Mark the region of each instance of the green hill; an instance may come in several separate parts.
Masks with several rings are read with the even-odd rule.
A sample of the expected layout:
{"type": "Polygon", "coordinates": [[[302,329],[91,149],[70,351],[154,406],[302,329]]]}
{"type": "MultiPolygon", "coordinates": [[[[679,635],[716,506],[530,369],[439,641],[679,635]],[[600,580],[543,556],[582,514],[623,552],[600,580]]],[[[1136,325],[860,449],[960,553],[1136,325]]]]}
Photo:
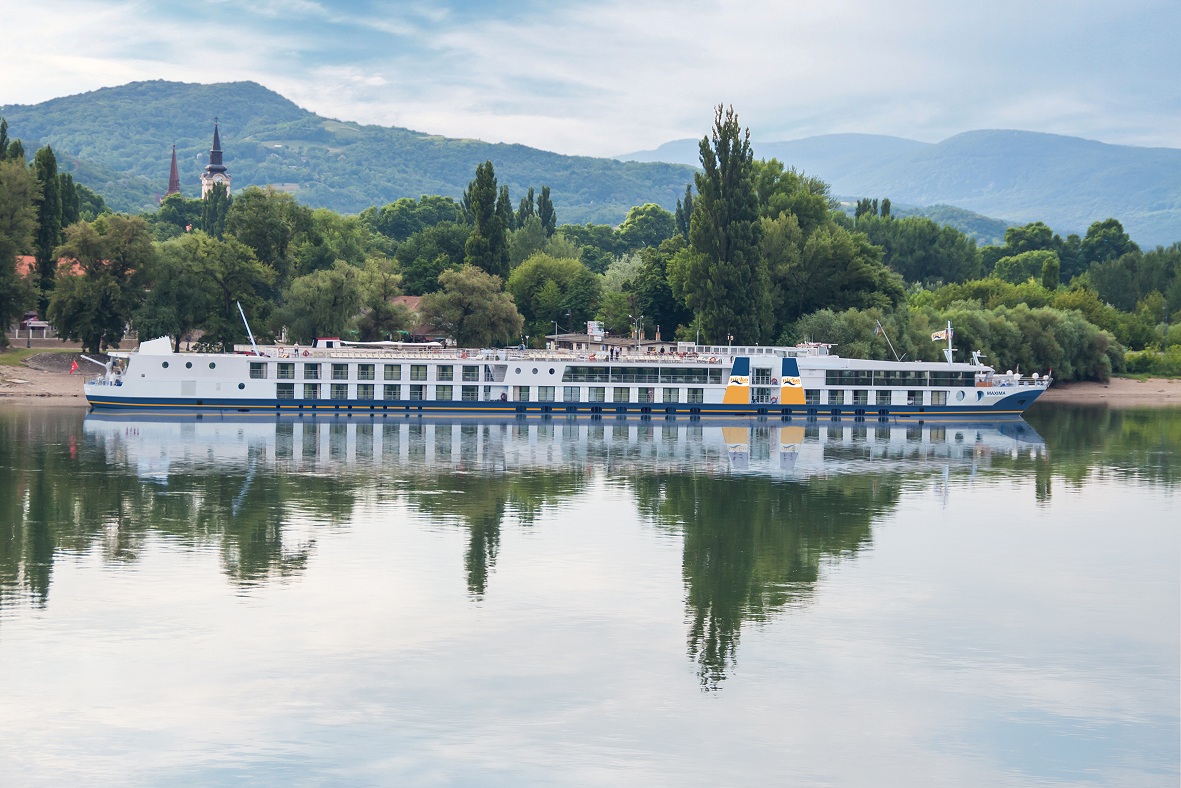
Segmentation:
{"type": "Polygon", "coordinates": [[[150,80],[37,103],[0,107],[0,114],[8,120],[10,137],[21,138],[29,152],[46,143],[52,145],[63,167],[84,184],[99,192],[115,210],[136,211],[152,208],[167,187],[171,145],[176,144],[183,194],[198,196],[200,174],[208,159],[214,115],[219,116],[223,149],[235,191],[249,185],[272,184],[293,191],[304,204],[351,213],[403,197],[437,194],[459,197],[473,176],[477,164],[491,159],[500,182],[509,186],[515,201],[531,186],[550,185],[560,221],[620,223],[631,206],[655,201],[671,209],[692,179],[692,167],[662,163],[624,163],[615,160],[565,156],[522,146],[440,137],[405,129],[363,125],[320,117],[254,82],[203,85],[150,80]]]}

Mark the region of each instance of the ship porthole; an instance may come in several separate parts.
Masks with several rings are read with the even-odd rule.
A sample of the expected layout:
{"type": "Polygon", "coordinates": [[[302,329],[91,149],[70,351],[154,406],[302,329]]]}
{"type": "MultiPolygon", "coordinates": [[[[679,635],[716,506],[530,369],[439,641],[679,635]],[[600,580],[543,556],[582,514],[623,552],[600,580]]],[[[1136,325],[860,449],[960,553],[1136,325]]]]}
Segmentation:
{"type": "Polygon", "coordinates": [[[536,374],[538,373],[538,369],[537,368],[533,368],[532,370],[532,374],[536,374]]]}
{"type": "Polygon", "coordinates": [[[956,396],[957,400],[958,401],[962,401],[965,397],[965,393],[961,390],[962,391],[958,391],[956,396]]]}
{"type": "Polygon", "coordinates": [[[209,369],[215,369],[216,365],[216,363],[214,362],[210,362],[208,366],[209,366],[209,369]]]}
{"type": "Polygon", "coordinates": [[[193,365],[192,366],[192,362],[186,362],[185,367],[186,365],[186,369],[191,369],[193,365]]]}
{"type": "Polygon", "coordinates": [[[169,362],[165,361],[166,362],[162,362],[162,368],[163,368],[167,369],[169,366],[169,362]]]}
{"type": "Polygon", "coordinates": [[[245,384],[240,382],[238,385],[238,389],[240,390],[244,390],[245,388],[245,384]]]}

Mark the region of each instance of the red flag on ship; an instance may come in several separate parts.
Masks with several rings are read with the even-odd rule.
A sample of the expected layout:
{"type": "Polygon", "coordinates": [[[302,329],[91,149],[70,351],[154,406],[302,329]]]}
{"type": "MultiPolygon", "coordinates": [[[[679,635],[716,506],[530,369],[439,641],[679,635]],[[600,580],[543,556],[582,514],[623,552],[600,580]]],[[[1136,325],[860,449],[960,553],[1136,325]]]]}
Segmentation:
{"type": "Polygon", "coordinates": [[[73,359],[71,365],[69,372],[72,375],[79,367],[77,359],[73,359]]]}

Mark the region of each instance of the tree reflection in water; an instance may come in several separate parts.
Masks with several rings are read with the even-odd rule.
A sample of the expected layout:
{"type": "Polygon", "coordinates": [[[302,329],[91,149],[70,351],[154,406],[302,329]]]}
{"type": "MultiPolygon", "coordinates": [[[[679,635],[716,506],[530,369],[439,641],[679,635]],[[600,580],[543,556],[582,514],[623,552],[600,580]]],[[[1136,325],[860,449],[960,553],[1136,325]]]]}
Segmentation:
{"type": "Polygon", "coordinates": [[[435,524],[466,529],[468,542],[463,561],[467,590],[478,601],[488,594],[506,523],[530,528],[543,514],[588,491],[597,478],[631,491],[641,518],[681,536],[688,647],[704,688],[716,688],[734,666],[743,624],[761,622],[812,597],[824,562],[853,556],[871,544],[873,521],[896,506],[908,477],[987,472],[1034,480],[1037,501],[1049,501],[1056,480],[1078,485],[1096,470],[1136,475],[1171,487],[1180,477],[1181,416],[1174,412],[1085,411],[1061,408],[1033,413],[1030,420],[1047,438],[1048,450],[1016,429],[839,423],[714,427],[706,423],[621,420],[517,421],[486,423],[391,419],[226,420],[147,422],[87,419],[57,411],[11,409],[0,414],[0,609],[18,603],[46,604],[57,559],[97,553],[109,564],[137,562],[153,539],[189,549],[216,550],[225,576],[244,588],[301,573],[325,529],[350,523],[361,495],[390,493],[435,524]]]}

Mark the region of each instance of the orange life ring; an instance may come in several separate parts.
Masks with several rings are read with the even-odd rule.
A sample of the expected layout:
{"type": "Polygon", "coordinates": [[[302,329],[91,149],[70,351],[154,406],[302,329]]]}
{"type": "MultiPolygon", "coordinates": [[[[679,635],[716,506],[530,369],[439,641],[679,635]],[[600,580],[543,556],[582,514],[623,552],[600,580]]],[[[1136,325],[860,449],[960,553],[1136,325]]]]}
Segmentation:
{"type": "Polygon", "coordinates": [[[309,355],[309,351],[305,349],[302,353],[302,354],[304,357],[308,357],[309,355]]]}
{"type": "Polygon", "coordinates": [[[778,385],[778,379],[773,377],[771,382],[773,386],[776,385],[778,385]]]}
{"type": "Polygon", "coordinates": [[[708,363],[717,363],[717,357],[712,355],[709,359],[708,363]]]}
{"type": "Polygon", "coordinates": [[[589,359],[591,361],[595,361],[596,359],[596,355],[594,354],[590,354],[589,359]]]}

